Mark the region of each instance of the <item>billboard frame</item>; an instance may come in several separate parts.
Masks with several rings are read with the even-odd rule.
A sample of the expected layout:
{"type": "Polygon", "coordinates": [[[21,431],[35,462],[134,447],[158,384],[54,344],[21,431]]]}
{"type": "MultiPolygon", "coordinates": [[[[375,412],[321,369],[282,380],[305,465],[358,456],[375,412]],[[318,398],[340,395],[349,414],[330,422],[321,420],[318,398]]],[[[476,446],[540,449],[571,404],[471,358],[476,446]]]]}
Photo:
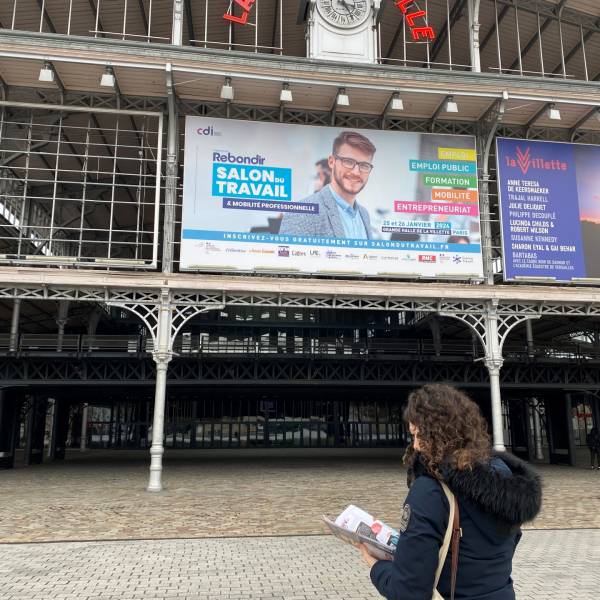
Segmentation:
{"type": "MultiPolygon", "coordinates": [[[[446,274],[428,274],[416,272],[388,272],[368,273],[358,270],[332,269],[320,269],[313,271],[290,268],[265,267],[239,268],[232,265],[206,265],[181,267],[181,249],[179,259],[179,271],[183,273],[205,273],[231,275],[278,275],[302,278],[317,278],[340,277],[350,279],[426,281],[453,281],[478,284],[485,281],[485,272],[483,254],[483,238],[480,236],[478,254],[482,263],[482,273],[446,274]]],[[[478,139],[476,133],[454,133],[443,131],[410,131],[384,130],[356,125],[341,124],[333,126],[320,123],[311,124],[299,123],[286,123],[239,120],[245,123],[257,125],[267,124],[300,127],[317,127],[332,130],[341,130],[365,132],[411,134],[424,137],[441,136],[451,138],[467,138],[472,141],[472,148],[467,149],[474,152],[474,164],[474,173],[469,176],[475,179],[476,185],[479,234],[482,235],[481,190],[480,163],[481,157],[478,145],[478,139]]],[[[205,115],[187,114],[186,121],[190,118],[209,118],[205,115]]],[[[179,245],[183,240],[184,222],[182,217],[179,245]]],[[[212,117],[219,121],[234,122],[238,119],[227,119],[220,117],[212,117]]],[[[434,250],[441,253],[460,252],[459,250],[434,250]]],[[[270,243],[286,246],[286,241],[274,241],[270,243]]],[[[429,202],[432,200],[414,200],[413,202],[429,202]]],[[[425,253],[434,251],[421,250],[425,253]]],[[[443,160],[453,160],[448,158],[443,160]]]]}
{"type": "Polygon", "coordinates": [[[498,148],[498,144],[500,140],[522,141],[529,143],[558,144],[572,146],[577,146],[600,147],[600,145],[580,142],[572,142],[560,140],[553,140],[531,139],[514,137],[496,136],[495,140],[496,166],[496,170],[497,176],[496,180],[498,200],[498,213],[500,228],[500,234],[502,261],[502,281],[510,283],[541,283],[551,285],[581,285],[600,286],[600,278],[586,277],[574,277],[570,279],[558,279],[552,276],[521,276],[507,277],[506,272],[506,259],[502,202],[502,192],[499,179],[500,167],[498,148]]]}

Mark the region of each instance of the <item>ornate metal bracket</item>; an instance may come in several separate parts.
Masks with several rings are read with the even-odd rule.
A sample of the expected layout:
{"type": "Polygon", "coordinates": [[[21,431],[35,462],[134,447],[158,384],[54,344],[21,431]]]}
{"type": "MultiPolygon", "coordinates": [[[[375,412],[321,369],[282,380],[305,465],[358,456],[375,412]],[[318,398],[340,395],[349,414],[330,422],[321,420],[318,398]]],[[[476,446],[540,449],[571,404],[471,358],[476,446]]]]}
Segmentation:
{"type": "Polygon", "coordinates": [[[487,305],[485,312],[473,312],[465,313],[440,311],[441,316],[451,317],[460,320],[471,328],[479,338],[485,351],[486,363],[492,360],[499,369],[502,365],[502,352],[505,341],[512,330],[518,325],[526,321],[540,318],[540,314],[525,315],[513,314],[504,314],[498,311],[497,303],[492,302],[487,305]]]}
{"type": "Polygon", "coordinates": [[[167,348],[161,349],[162,353],[166,352],[171,356],[174,340],[185,323],[199,314],[212,310],[221,310],[226,306],[222,303],[198,304],[177,304],[173,302],[172,295],[168,289],[164,289],[161,294],[156,296],[156,302],[152,304],[144,304],[121,302],[109,302],[108,306],[116,306],[135,314],[145,325],[151,337],[155,354],[159,349],[160,343],[161,311],[167,311],[170,317],[168,323],[169,331],[167,348]]]}

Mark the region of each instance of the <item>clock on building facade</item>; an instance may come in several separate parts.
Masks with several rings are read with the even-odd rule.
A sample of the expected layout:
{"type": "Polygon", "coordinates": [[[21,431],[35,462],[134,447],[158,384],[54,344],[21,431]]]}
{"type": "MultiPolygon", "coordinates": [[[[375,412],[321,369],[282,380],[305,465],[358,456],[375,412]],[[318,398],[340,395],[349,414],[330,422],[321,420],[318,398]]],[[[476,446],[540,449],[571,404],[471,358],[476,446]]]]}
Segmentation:
{"type": "Polygon", "coordinates": [[[370,11],[369,3],[365,0],[317,0],[317,9],[323,17],[325,21],[334,26],[344,28],[349,28],[356,27],[364,23],[368,19],[370,11]]]}
{"type": "Polygon", "coordinates": [[[376,17],[382,0],[311,0],[307,16],[307,56],[311,58],[333,60],[346,62],[375,63],[377,59],[376,17]]]}

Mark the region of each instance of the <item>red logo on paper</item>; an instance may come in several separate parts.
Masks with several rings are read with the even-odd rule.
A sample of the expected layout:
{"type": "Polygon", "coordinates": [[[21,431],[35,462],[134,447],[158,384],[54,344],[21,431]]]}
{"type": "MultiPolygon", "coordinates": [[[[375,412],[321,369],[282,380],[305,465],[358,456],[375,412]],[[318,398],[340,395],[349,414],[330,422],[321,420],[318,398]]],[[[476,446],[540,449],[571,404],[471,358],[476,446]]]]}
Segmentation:
{"type": "Polygon", "coordinates": [[[436,263],[437,258],[436,255],[420,255],[418,256],[419,262],[428,263],[436,263]]]}

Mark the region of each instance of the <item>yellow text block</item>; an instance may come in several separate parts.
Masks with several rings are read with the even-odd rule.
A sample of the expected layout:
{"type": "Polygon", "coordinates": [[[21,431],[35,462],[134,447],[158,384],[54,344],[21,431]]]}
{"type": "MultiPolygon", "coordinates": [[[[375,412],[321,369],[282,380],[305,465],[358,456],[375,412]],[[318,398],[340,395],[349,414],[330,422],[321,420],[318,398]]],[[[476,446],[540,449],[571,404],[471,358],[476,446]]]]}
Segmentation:
{"type": "Polygon", "coordinates": [[[476,149],[446,148],[439,147],[438,150],[438,159],[443,160],[450,160],[465,161],[476,162],[476,149]]]}

